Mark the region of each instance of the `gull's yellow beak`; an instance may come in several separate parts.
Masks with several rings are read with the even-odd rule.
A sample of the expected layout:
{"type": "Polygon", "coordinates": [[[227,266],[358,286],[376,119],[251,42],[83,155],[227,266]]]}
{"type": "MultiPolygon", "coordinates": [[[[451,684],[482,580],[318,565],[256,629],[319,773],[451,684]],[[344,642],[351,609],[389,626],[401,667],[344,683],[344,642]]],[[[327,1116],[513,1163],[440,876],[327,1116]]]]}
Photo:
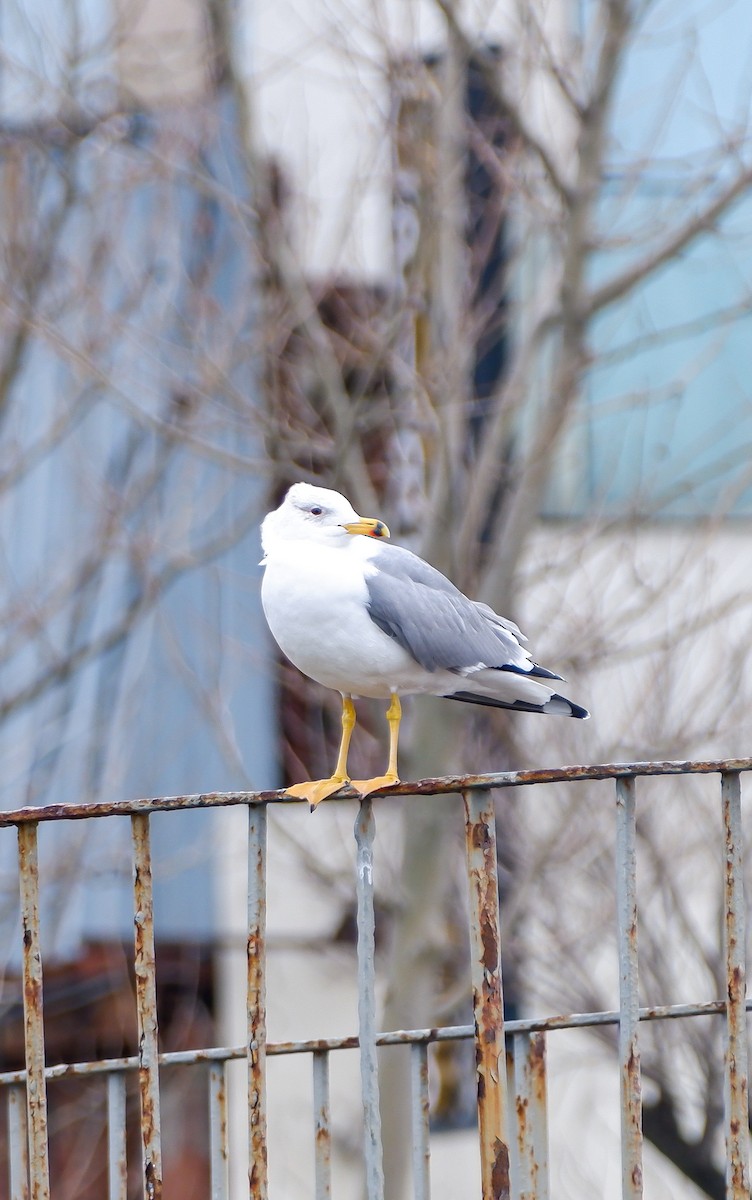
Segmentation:
{"type": "Polygon", "coordinates": [[[390,538],[390,532],[385,523],[378,519],[374,518],[358,518],[358,520],[347,524],[343,524],[341,527],[351,534],[360,534],[376,538],[390,538]]]}

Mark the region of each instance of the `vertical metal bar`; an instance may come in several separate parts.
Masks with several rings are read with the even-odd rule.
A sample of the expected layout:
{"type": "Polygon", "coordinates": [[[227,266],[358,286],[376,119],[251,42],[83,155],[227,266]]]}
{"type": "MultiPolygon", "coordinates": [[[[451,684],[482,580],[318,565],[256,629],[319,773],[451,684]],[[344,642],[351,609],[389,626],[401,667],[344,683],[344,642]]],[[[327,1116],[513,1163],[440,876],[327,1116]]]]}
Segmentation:
{"type": "Polygon", "coordinates": [[[428,1080],[428,1046],[424,1043],[416,1043],[410,1046],[411,1064],[411,1116],[413,1183],[413,1192],[414,1200],[430,1200],[430,1122],[428,1080]]]}
{"type": "Polygon", "coordinates": [[[315,1150],[315,1200],[331,1200],[331,1136],[329,1086],[329,1056],[327,1051],[314,1051],[312,1058],[313,1062],[313,1091],[315,1150]]]}
{"type": "Polygon", "coordinates": [[[372,802],[368,797],[361,801],[354,827],[357,851],[356,878],[357,901],[358,1003],[360,1057],[362,1099],[364,1118],[364,1156],[366,1172],[366,1200],[383,1200],[384,1187],[376,1035],[375,962],[375,926],[373,892],[373,845],[375,830],[372,802]]]}
{"type": "Polygon", "coordinates": [[[546,1040],[543,1031],[532,1034],[514,1034],[513,1045],[515,1105],[517,1120],[517,1200],[549,1200],[546,1058],[546,1040]]]}
{"type": "Polygon", "coordinates": [[[133,846],[134,887],[135,973],[139,1044],[139,1072],[144,1200],[161,1200],[163,1185],[162,1168],[160,1102],[158,1065],[158,1035],[152,873],[151,864],[149,814],[136,814],[131,817],[133,846]]]}
{"type": "Polygon", "coordinates": [[[126,1127],[126,1080],[123,1072],[111,1072],[107,1077],[107,1130],[108,1152],[108,1200],[127,1200],[127,1150],[126,1127]]]}
{"type": "Polygon", "coordinates": [[[490,790],[473,790],[464,792],[466,851],[470,899],[471,968],[473,993],[482,1195],[483,1200],[506,1200],[510,1195],[510,1155],[507,1131],[509,1127],[503,1013],[503,999],[501,965],[501,948],[494,806],[490,790]]]}
{"type": "Polygon", "coordinates": [[[726,1200],[748,1200],[750,1195],[748,1095],[748,1055],[746,1021],[746,928],[742,857],[741,796],[739,772],[723,773],[721,787],[725,842],[724,898],[725,906],[724,941],[727,977],[726,1034],[724,1096],[726,1133],[726,1200]]]}
{"type": "Polygon", "coordinates": [[[247,984],[247,1028],[249,1140],[249,1180],[251,1200],[267,1200],[266,1064],[266,992],[265,973],[267,813],[265,805],[249,805],[247,984]]]}
{"type": "Polygon", "coordinates": [[[28,1123],[27,1125],[26,1092],[24,1085],[10,1085],[7,1090],[8,1118],[9,1189],[9,1200],[29,1200],[28,1123]]]}
{"type": "Polygon", "coordinates": [[[641,1078],[638,1039],[639,1015],[636,863],[636,828],[635,781],[632,776],[616,780],[616,883],[620,988],[619,1052],[621,1072],[621,1129],[622,1195],[625,1200],[637,1200],[643,1195],[641,1078]]]}
{"type": "Polygon", "coordinates": [[[210,1160],[211,1200],[229,1200],[227,1097],[225,1063],[218,1062],[209,1064],[208,1080],[209,1092],[210,1160]]]}
{"type": "Polygon", "coordinates": [[[509,1165],[510,1183],[510,1193],[514,1200],[519,1200],[520,1180],[519,1145],[515,1123],[516,1103],[514,1065],[514,1038],[505,1031],[505,1055],[507,1090],[507,1110],[509,1125],[508,1129],[510,1161],[509,1165]]]}
{"type": "Polygon", "coordinates": [[[38,828],[37,823],[24,823],[18,826],[18,839],[21,915],[23,942],[23,1000],[25,1036],[26,1086],[30,1195],[32,1200],[49,1200],[50,1193],[46,1087],[44,1073],[45,1059],[43,1019],[43,992],[39,913],[38,828]]]}

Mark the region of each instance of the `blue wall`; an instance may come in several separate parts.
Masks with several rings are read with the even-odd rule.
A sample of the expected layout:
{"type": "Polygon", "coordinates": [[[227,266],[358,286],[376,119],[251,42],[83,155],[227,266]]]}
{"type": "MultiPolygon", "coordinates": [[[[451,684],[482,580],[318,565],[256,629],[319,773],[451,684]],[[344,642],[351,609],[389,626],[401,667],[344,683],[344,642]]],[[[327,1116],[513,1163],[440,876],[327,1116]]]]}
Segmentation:
{"type": "MultiPolygon", "coordinates": [[[[276,722],[270,646],[260,607],[258,522],[266,507],[259,412],[255,245],[233,103],[222,95],[190,111],[124,117],[120,125],[62,146],[19,143],[33,241],[39,243],[56,214],[63,214],[49,277],[36,302],[39,326],[30,337],[4,413],[0,476],[27,457],[58,421],[75,416],[54,448],[36,459],[15,487],[0,491],[0,527],[5,581],[2,698],[7,702],[74,648],[115,628],[158,572],[179,559],[180,571],[155,604],[147,606],[128,636],[9,714],[0,727],[2,807],[275,786],[276,722]],[[98,558],[109,505],[117,515],[107,551],[98,558]],[[36,604],[45,615],[38,628],[23,620],[36,604]],[[66,183],[72,183],[73,202],[64,202],[66,183]]],[[[71,954],[84,937],[132,937],[129,821],[45,825],[40,841],[45,889],[43,920],[47,953],[71,954]]],[[[153,820],[158,933],[163,937],[205,938],[214,931],[214,837],[207,813],[188,813],[153,820]]],[[[0,861],[6,872],[6,919],[15,919],[15,837],[10,829],[0,837],[0,861]]],[[[0,166],[7,188],[19,162],[17,149],[0,166]]],[[[24,302],[7,282],[11,306],[24,302]]],[[[2,226],[7,251],[15,227],[2,226]]]]}

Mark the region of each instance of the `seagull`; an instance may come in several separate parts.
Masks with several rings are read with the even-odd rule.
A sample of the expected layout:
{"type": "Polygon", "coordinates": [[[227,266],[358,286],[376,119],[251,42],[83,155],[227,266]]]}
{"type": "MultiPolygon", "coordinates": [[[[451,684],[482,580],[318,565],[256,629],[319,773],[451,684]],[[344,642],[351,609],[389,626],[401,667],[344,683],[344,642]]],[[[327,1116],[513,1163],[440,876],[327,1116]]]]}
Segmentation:
{"type": "Polygon", "coordinates": [[[342,732],[336,766],[330,778],[292,785],[285,794],[307,800],[311,809],[349,783],[363,796],[399,782],[397,763],[402,694],[425,694],[517,711],[588,718],[589,712],[554,690],[559,675],[533,662],[520,628],[485,604],[469,599],[435,568],[405,548],[388,543],[389,531],[383,520],[360,517],[347,499],[335,491],[301,482],[291,486],[280,506],[265,517],[261,527],[264,574],[261,593],[264,612],[272,635],[287,658],[304,674],[342,695],[342,732]],[[353,699],[361,697],[388,699],[389,755],[385,774],[366,780],[350,780],[347,768],[349,746],[356,719],[353,699]]]}

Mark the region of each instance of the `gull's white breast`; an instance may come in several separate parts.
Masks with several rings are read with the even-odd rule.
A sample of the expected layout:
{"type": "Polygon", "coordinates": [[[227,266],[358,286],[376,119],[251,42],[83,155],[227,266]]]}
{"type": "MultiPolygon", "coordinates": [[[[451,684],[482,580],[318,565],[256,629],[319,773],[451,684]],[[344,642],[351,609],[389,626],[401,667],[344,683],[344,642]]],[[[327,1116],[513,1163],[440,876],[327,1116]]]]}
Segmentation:
{"type": "Polygon", "coordinates": [[[367,607],[368,591],[364,575],[366,564],[353,543],[341,548],[297,540],[276,546],[267,558],[261,593],[263,607],[271,632],[285,655],[305,674],[327,687],[357,696],[388,697],[391,691],[431,691],[434,681],[393,638],[388,637],[370,618],[367,607]]]}

